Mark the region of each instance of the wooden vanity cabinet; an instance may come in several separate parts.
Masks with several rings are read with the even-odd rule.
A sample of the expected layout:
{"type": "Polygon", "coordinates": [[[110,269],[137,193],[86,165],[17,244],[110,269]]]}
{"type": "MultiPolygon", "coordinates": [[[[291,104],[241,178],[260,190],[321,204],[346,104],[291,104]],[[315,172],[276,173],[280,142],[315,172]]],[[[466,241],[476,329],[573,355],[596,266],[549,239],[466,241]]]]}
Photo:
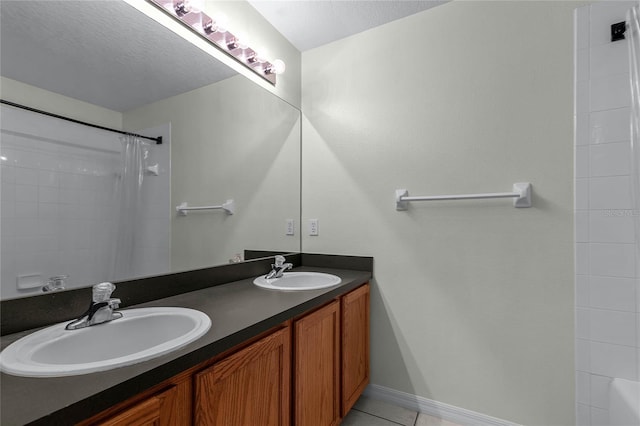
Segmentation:
{"type": "Polygon", "coordinates": [[[290,425],[290,327],[285,327],[212,365],[212,366],[194,375],[195,391],[194,421],[196,425],[219,426],[237,425],[286,426],[290,425]]]}
{"type": "Polygon", "coordinates": [[[342,360],[341,371],[342,407],[341,416],[345,416],[355,403],[369,382],[369,373],[370,369],[369,358],[370,337],[369,333],[370,327],[370,285],[366,284],[341,297],[341,342],[342,360]]]}
{"type": "Polygon", "coordinates": [[[338,426],[369,382],[369,284],[365,284],[319,308],[275,328],[170,379],[79,424],[79,426],[97,425],[120,426],[186,426],[190,425],[217,426],[338,426]]]}
{"type": "Polygon", "coordinates": [[[183,373],[162,384],[142,393],[95,416],[78,424],[78,426],[100,425],[105,426],[187,426],[191,425],[191,400],[192,396],[191,375],[183,373]]]}
{"type": "Polygon", "coordinates": [[[369,381],[369,284],[365,284],[325,306],[294,321],[294,425],[299,426],[329,426],[338,425],[342,417],[347,414],[364,390],[369,381]]]}
{"type": "Polygon", "coordinates": [[[331,426],[339,424],[341,416],[340,411],[340,302],[337,300],[309,314],[294,322],[294,391],[293,395],[294,405],[294,425],[299,426],[331,426]]]}

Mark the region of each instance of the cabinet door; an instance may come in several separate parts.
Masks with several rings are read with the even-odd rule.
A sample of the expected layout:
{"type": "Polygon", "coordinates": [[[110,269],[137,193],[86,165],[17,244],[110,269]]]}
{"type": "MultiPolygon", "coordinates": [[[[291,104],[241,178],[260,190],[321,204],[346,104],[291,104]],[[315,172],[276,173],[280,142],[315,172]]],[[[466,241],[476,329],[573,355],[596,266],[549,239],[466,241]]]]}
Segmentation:
{"type": "Polygon", "coordinates": [[[104,421],[96,423],[105,426],[156,426],[176,424],[169,419],[167,415],[163,415],[163,405],[167,406],[171,406],[176,396],[177,391],[176,387],[173,387],[157,395],[148,398],[128,409],[104,421]]]}
{"type": "Polygon", "coordinates": [[[346,415],[362,393],[369,381],[369,283],[359,288],[342,297],[342,402],[342,416],[346,415]]]}
{"type": "Polygon", "coordinates": [[[337,300],[310,314],[295,322],[294,346],[295,374],[294,414],[296,426],[326,426],[339,424],[340,418],[340,378],[339,350],[340,328],[340,305],[337,300]]]}
{"type": "Polygon", "coordinates": [[[290,328],[286,327],[229,356],[205,370],[195,375],[195,424],[211,426],[215,425],[224,426],[288,426],[290,421],[290,328]]]}

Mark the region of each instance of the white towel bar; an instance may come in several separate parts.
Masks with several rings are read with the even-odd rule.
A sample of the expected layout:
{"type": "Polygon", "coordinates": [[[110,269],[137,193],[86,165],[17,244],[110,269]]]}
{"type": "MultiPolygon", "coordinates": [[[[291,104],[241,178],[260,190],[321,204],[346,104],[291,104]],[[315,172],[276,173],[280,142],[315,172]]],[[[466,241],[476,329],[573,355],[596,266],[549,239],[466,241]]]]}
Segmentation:
{"type": "Polygon", "coordinates": [[[531,183],[515,183],[513,186],[513,192],[497,193],[471,194],[454,195],[432,196],[409,196],[407,189],[397,189],[395,194],[396,210],[401,211],[407,210],[409,201],[430,201],[453,200],[483,199],[500,198],[514,198],[514,207],[519,208],[524,208],[531,207],[531,183]]]}
{"type": "Polygon", "coordinates": [[[186,202],[181,203],[180,205],[176,206],[176,211],[181,215],[186,216],[188,211],[214,210],[220,209],[225,210],[226,213],[230,215],[234,214],[235,210],[235,204],[234,200],[230,199],[226,201],[226,202],[219,206],[207,206],[189,207],[186,202]]]}

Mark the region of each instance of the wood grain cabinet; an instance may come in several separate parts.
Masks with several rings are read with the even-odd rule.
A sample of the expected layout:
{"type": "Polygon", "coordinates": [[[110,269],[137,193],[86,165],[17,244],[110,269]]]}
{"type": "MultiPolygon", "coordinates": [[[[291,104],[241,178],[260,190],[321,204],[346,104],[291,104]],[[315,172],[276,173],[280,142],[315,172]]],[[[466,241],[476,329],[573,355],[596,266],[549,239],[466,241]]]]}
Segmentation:
{"type": "Polygon", "coordinates": [[[335,301],[299,319],[294,322],[294,425],[299,426],[331,426],[339,424],[342,417],[347,414],[364,390],[369,381],[369,285],[366,284],[335,301]]]}
{"type": "Polygon", "coordinates": [[[369,285],[368,283],[295,320],[289,320],[272,330],[168,380],[79,424],[78,426],[98,425],[119,426],[329,426],[338,425],[364,390],[369,381],[369,285]]]}
{"type": "Polygon", "coordinates": [[[214,364],[205,370],[195,374],[195,424],[211,426],[252,426],[256,425],[271,426],[288,426],[290,422],[290,327],[285,327],[214,364]]]}
{"type": "Polygon", "coordinates": [[[341,369],[342,375],[341,379],[342,395],[342,416],[346,415],[362,393],[369,382],[369,337],[370,322],[369,317],[370,287],[368,283],[342,297],[341,322],[341,338],[342,362],[341,369]]]}
{"type": "Polygon", "coordinates": [[[340,418],[340,301],[335,301],[294,322],[294,395],[294,425],[299,426],[331,426],[339,424],[340,418]]]}
{"type": "Polygon", "coordinates": [[[147,392],[130,400],[125,404],[120,404],[82,423],[77,426],[99,425],[104,426],[186,426],[191,425],[191,389],[189,377],[179,376],[175,379],[172,379],[164,390],[147,392]]]}

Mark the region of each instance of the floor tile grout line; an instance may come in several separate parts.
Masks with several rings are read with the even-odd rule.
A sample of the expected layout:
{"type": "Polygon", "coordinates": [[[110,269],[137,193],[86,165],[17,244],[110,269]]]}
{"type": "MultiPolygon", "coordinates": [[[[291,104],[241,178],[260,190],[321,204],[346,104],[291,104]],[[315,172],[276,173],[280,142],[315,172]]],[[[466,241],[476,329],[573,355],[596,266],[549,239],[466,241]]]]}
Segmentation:
{"type": "MultiPolygon", "coordinates": [[[[367,412],[356,408],[352,408],[353,410],[358,411],[371,416],[376,417],[380,419],[385,420],[392,423],[402,426],[406,426],[401,423],[399,423],[397,422],[378,415],[367,412]]],[[[414,425],[412,426],[415,426],[415,422],[416,420],[417,422],[417,412],[416,414],[416,419],[414,422],[414,425]]]]}

